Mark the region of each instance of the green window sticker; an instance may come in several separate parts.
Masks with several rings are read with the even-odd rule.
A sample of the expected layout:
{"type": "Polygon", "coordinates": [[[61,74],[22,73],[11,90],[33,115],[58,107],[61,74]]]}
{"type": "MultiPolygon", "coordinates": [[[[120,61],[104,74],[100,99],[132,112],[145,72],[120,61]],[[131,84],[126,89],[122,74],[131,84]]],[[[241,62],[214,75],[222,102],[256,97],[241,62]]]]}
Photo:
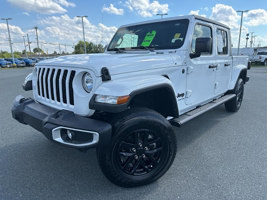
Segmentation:
{"type": "Polygon", "coordinates": [[[145,46],[146,47],[150,46],[151,42],[152,42],[156,34],[156,32],[154,29],[152,32],[148,32],[145,37],[141,45],[141,46],[145,46]]]}

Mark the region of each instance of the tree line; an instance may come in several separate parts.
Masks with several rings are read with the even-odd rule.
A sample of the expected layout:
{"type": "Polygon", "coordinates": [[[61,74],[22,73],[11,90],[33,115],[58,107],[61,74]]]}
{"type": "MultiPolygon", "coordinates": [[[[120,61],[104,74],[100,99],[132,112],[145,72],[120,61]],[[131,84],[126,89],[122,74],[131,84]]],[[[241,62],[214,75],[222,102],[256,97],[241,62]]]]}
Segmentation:
{"type": "MultiPolygon", "coordinates": [[[[86,43],[86,49],[87,53],[103,53],[105,49],[105,47],[101,44],[95,44],[91,42],[87,42],[86,40],[85,45],[86,43]]],[[[75,46],[74,48],[74,52],[72,53],[77,54],[83,54],[84,52],[84,43],[83,41],[79,41],[75,46]]]]}
{"type": "MultiPolygon", "coordinates": [[[[102,53],[105,51],[105,47],[101,44],[95,44],[91,42],[86,42],[86,49],[87,53],[102,53]]],[[[73,54],[84,54],[84,43],[83,41],[79,41],[74,47],[74,49],[73,54]]],[[[26,56],[26,53],[24,49],[22,52],[16,51],[14,53],[14,57],[16,58],[20,58],[26,56]]],[[[6,51],[0,51],[0,58],[10,58],[12,57],[11,53],[10,53],[6,51]]],[[[33,54],[39,54],[37,53],[45,54],[45,53],[42,49],[34,48],[33,50],[33,54]]],[[[56,51],[53,52],[54,55],[58,55],[59,53],[56,51]]],[[[61,54],[65,54],[64,50],[63,52],[62,50],[61,54]]],[[[27,52],[28,54],[29,56],[29,52],[27,52]]]]}

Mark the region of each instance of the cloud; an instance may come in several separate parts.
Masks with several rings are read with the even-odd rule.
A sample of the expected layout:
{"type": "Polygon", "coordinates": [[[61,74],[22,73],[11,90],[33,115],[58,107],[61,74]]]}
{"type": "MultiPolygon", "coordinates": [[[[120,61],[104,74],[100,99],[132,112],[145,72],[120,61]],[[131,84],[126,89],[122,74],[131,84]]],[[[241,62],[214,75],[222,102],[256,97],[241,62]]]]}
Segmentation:
{"type": "Polygon", "coordinates": [[[27,12],[23,12],[22,14],[28,16],[29,16],[31,15],[27,12]]]}
{"type": "Polygon", "coordinates": [[[166,13],[169,11],[168,4],[161,4],[157,1],[152,1],[154,2],[150,3],[150,0],[129,0],[127,1],[126,1],[125,5],[130,11],[134,11],[138,14],[143,17],[151,17],[156,14],[159,13],[166,13]]]}
{"type": "Polygon", "coordinates": [[[200,10],[195,10],[197,11],[191,10],[189,13],[189,15],[199,15],[205,17],[207,16],[205,15],[201,15],[199,14],[200,10]]]}
{"type": "MultiPolygon", "coordinates": [[[[45,29],[45,33],[47,38],[47,40],[65,41],[73,42],[77,42],[78,40],[82,40],[82,28],[81,19],[76,17],[72,18],[65,14],[66,15],[48,17],[40,21],[40,24],[46,27],[45,29]]],[[[86,40],[91,42],[98,43],[108,43],[117,29],[117,28],[113,26],[111,27],[106,26],[100,23],[101,24],[96,25],[92,24],[88,19],[84,18],[84,22],[85,36],[86,40]]]]}
{"type": "MultiPolygon", "coordinates": [[[[67,44],[66,48],[67,52],[73,52],[72,46],[78,42],[79,40],[83,40],[81,19],[76,17],[72,18],[66,14],[59,16],[50,16],[45,18],[38,21],[39,26],[43,28],[38,29],[39,40],[40,42],[40,46],[42,49],[51,53],[55,51],[59,52],[59,42],[61,45],[61,50],[65,52],[65,48],[64,44],[67,44]]],[[[108,43],[111,39],[115,32],[116,32],[117,28],[113,26],[110,27],[100,23],[98,24],[93,24],[85,18],[84,19],[85,37],[86,41],[92,42],[96,44],[100,43],[104,45],[108,43]]],[[[14,51],[22,51],[24,48],[23,40],[23,36],[29,34],[30,42],[32,42],[31,47],[32,51],[37,45],[36,42],[35,29],[30,29],[22,31],[22,29],[18,26],[9,25],[13,46],[14,51]]],[[[9,46],[8,40],[7,27],[5,23],[0,23],[0,50],[10,51],[9,46]]]]}
{"type": "MultiPolygon", "coordinates": [[[[14,51],[21,51],[21,48],[23,48],[22,38],[25,34],[26,33],[22,31],[20,27],[12,25],[9,24],[9,28],[11,37],[11,40],[13,44],[13,47],[14,51]]],[[[9,39],[7,29],[7,27],[6,23],[0,23],[0,49],[3,50],[10,51],[9,43],[9,39]]]]}
{"type": "Polygon", "coordinates": [[[8,0],[8,2],[24,10],[31,12],[35,12],[43,14],[54,14],[59,13],[59,14],[67,12],[67,10],[61,6],[68,7],[73,7],[76,5],[73,3],[71,3],[66,0],[8,0]]]}
{"type": "MultiPolygon", "coordinates": [[[[239,34],[240,24],[240,20],[241,18],[235,10],[231,6],[222,4],[216,4],[212,9],[212,13],[210,18],[220,22],[224,24],[229,26],[231,29],[231,40],[234,47],[237,47],[238,45],[239,34]]],[[[243,24],[241,34],[241,39],[240,46],[241,48],[245,47],[246,39],[246,35],[249,31],[249,29],[245,26],[243,24]]]]}
{"type": "Polygon", "coordinates": [[[205,11],[209,11],[209,8],[207,7],[203,7],[205,8],[200,8],[205,11]]]}
{"type": "Polygon", "coordinates": [[[258,9],[254,10],[251,10],[247,13],[244,14],[244,18],[249,21],[245,22],[245,25],[250,26],[256,26],[263,25],[267,25],[267,11],[263,9],[258,9]]]}
{"type": "Polygon", "coordinates": [[[216,4],[215,7],[212,8],[212,11],[211,18],[215,20],[225,24],[229,26],[229,27],[233,29],[234,28],[239,28],[239,24],[238,23],[240,19],[240,17],[234,9],[230,6],[222,4],[216,4]]]}
{"type": "Polygon", "coordinates": [[[110,14],[121,15],[125,14],[124,13],[124,10],[123,9],[119,9],[113,6],[115,5],[111,4],[109,5],[111,6],[107,7],[104,5],[102,9],[102,12],[106,12],[110,14]]]}
{"type": "Polygon", "coordinates": [[[77,5],[73,4],[75,3],[69,2],[66,0],[56,0],[54,1],[61,5],[67,7],[74,7],[77,5]]]}
{"type": "Polygon", "coordinates": [[[256,36],[255,40],[255,44],[253,44],[257,47],[260,46],[258,47],[267,46],[267,34],[259,36],[256,36]]]}

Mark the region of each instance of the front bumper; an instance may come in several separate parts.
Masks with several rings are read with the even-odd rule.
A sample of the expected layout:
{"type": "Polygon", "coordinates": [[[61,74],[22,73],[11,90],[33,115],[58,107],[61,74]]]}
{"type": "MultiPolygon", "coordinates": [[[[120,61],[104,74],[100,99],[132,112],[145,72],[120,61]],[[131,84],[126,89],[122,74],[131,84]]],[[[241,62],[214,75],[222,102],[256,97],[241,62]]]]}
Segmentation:
{"type": "Polygon", "coordinates": [[[64,110],[59,110],[40,104],[29,98],[26,99],[21,96],[17,96],[13,103],[12,112],[12,117],[21,123],[30,125],[37,130],[41,132],[49,139],[67,146],[77,148],[88,148],[95,147],[101,145],[105,146],[110,144],[112,128],[110,124],[105,122],[84,117],[77,115],[70,111],[64,110]]]}

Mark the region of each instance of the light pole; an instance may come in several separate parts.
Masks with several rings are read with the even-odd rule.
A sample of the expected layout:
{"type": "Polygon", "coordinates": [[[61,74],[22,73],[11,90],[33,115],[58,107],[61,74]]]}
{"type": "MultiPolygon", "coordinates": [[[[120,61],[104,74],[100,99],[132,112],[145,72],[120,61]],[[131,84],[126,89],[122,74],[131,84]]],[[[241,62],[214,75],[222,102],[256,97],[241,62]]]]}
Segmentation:
{"type": "Polygon", "coordinates": [[[249,37],[249,33],[247,33],[246,36],[246,48],[247,48],[249,37]]]}
{"type": "Polygon", "coordinates": [[[256,44],[255,40],[257,36],[257,35],[255,35],[253,36],[254,42],[253,40],[254,47],[256,44]]]}
{"type": "Polygon", "coordinates": [[[40,54],[39,49],[40,51],[39,44],[38,34],[37,30],[38,32],[38,27],[36,25],[34,28],[36,32],[36,35],[37,45],[39,56],[40,54]]]}
{"type": "Polygon", "coordinates": [[[250,48],[252,48],[253,42],[253,36],[254,32],[251,32],[251,39],[250,44],[250,48]]]}
{"type": "Polygon", "coordinates": [[[23,36],[24,45],[25,49],[26,58],[28,58],[28,56],[26,48],[25,37],[27,36],[23,36]]]}
{"type": "Polygon", "coordinates": [[[27,32],[27,37],[29,49],[30,55],[31,57],[31,47],[30,46],[31,42],[29,40],[29,36],[27,32]]]}
{"type": "Polygon", "coordinates": [[[240,44],[241,34],[242,24],[243,18],[243,14],[244,12],[248,12],[250,10],[245,10],[243,11],[238,11],[236,12],[241,12],[241,18],[240,27],[239,36],[238,47],[238,51],[237,55],[239,55],[240,44]]]}
{"type": "Polygon", "coordinates": [[[164,15],[168,15],[168,13],[161,14],[159,13],[155,15],[160,16],[161,16],[161,18],[162,20],[164,15]]]}
{"type": "Polygon", "coordinates": [[[86,50],[85,35],[84,30],[84,25],[83,18],[87,18],[89,16],[77,16],[77,17],[82,19],[82,24],[83,32],[84,46],[84,53],[86,54],[87,53],[86,50]]]}
{"type": "Polygon", "coordinates": [[[8,33],[9,37],[9,42],[12,56],[13,64],[15,64],[13,51],[12,46],[10,32],[9,27],[8,20],[12,20],[12,18],[1,18],[1,20],[5,20],[7,24],[8,33]]]}

